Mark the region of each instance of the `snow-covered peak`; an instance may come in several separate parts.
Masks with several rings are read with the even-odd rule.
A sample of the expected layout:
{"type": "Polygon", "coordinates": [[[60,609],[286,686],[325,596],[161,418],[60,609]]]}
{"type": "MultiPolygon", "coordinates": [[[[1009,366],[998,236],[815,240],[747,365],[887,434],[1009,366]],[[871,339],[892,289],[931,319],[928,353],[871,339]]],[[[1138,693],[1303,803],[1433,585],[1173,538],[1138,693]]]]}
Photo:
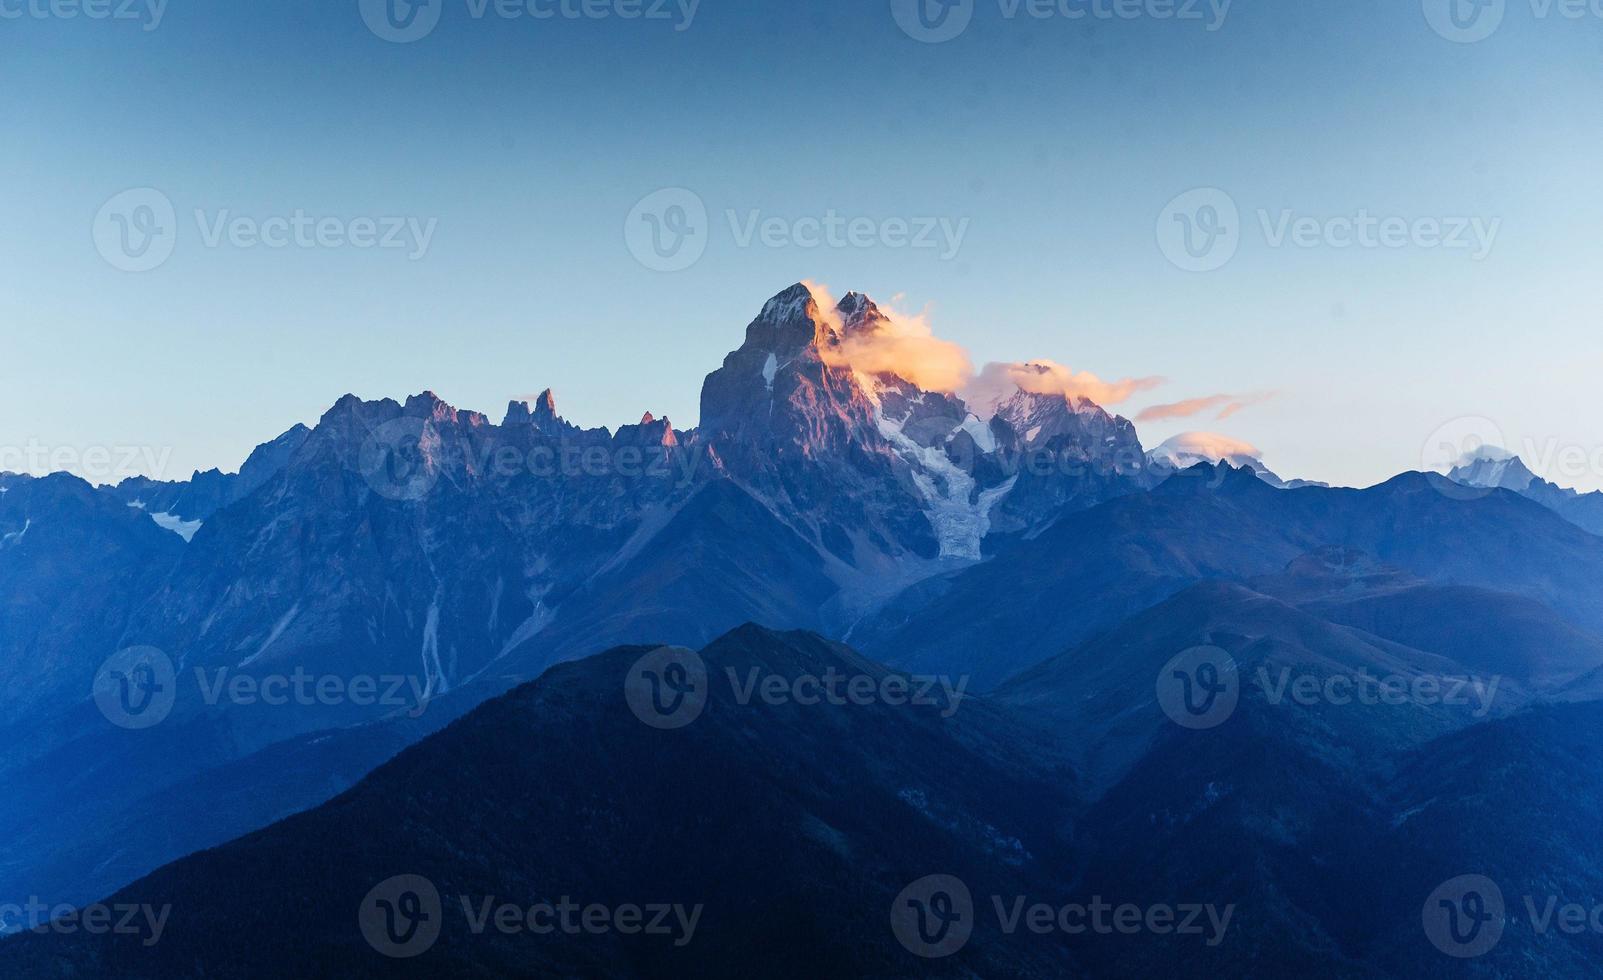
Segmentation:
{"type": "Polygon", "coordinates": [[[1237,467],[1261,465],[1261,451],[1252,444],[1216,433],[1202,432],[1186,432],[1172,437],[1147,453],[1149,460],[1167,462],[1179,470],[1203,463],[1213,464],[1227,462],[1237,467]]]}
{"type": "Polygon", "coordinates": [[[1481,488],[1504,488],[1516,491],[1525,491],[1536,478],[1519,457],[1503,450],[1492,447],[1483,447],[1473,453],[1468,454],[1448,473],[1449,479],[1461,484],[1481,488]]]}
{"type": "Polygon", "coordinates": [[[1284,480],[1264,464],[1260,450],[1251,444],[1231,437],[1209,432],[1186,432],[1173,437],[1148,452],[1146,458],[1151,468],[1161,473],[1184,470],[1201,463],[1210,464],[1227,463],[1235,467],[1247,469],[1272,486],[1282,489],[1289,489],[1307,486],[1325,486],[1325,484],[1302,480],[1284,480]]]}
{"type": "Polygon", "coordinates": [[[1012,394],[1000,398],[986,405],[975,406],[975,414],[982,418],[999,418],[1012,427],[1026,445],[1060,434],[1079,417],[1098,419],[1111,418],[1100,406],[1086,398],[1053,393],[1036,393],[1016,389],[1012,394]]]}

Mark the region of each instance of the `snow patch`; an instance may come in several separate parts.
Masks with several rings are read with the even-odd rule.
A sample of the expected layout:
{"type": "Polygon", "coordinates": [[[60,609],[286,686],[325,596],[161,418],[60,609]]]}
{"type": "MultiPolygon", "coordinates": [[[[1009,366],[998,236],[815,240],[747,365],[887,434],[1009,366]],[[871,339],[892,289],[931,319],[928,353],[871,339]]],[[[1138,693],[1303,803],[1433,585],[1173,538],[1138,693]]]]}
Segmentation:
{"type": "Polygon", "coordinates": [[[989,454],[995,451],[997,447],[995,436],[989,425],[971,413],[965,419],[960,429],[969,434],[982,454],[989,454]]]}
{"type": "Polygon", "coordinates": [[[24,525],[19,531],[8,533],[0,537],[0,546],[8,546],[21,541],[31,526],[31,519],[25,519],[24,525]]]}
{"type": "Polygon", "coordinates": [[[450,686],[444,675],[439,654],[439,628],[441,592],[437,590],[427,613],[423,631],[422,649],[421,654],[426,682],[423,697],[427,699],[448,692],[450,686]]]}
{"type": "Polygon", "coordinates": [[[186,542],[190,542],[204,522],[200,520],[186,521],[175,515],[168,513],[151,513],[151,518],[157,525],[182,537],[186,542]]]}
{"type": "Polygon", "coordinates": [[[768,393],[772,393],[775,379],[778,369],[778,361],[775,353],[770,353],[767,358],[762,369],[762,373],[768,393]]]}
{"type": "Polygon", "coordinates": [[[924,448],[903,433],[901,423],[887,419],[876,407],[876,421],[879,430],[900,456],[910,464],[913,483],[927,505],[925,511],[937,536],[940,556],[978,561],[981,557],[981,542],[990,529],[989,511],[996,501],[1012,489],[1014,480],[981,493],[978,500],[971,500],[977,485],[974,477],[949,459],[942,444],[924,448]]]}
{"type": "Polygon", "coordinates": [[[503,577],[498,576],[492,594],[488,625],[488,631],[494,634],[499,620],[499,609],[504,590],[505,582],[503,577]]]}
{"type": "Polygon", "coordinates": [[[241,668],[249,666],[259,660],[266,652],[281,636],[300,611],[300,605],[297,601],[290,609],[275,625],[268,636],[255,653],[240,663],[241,668]]]}

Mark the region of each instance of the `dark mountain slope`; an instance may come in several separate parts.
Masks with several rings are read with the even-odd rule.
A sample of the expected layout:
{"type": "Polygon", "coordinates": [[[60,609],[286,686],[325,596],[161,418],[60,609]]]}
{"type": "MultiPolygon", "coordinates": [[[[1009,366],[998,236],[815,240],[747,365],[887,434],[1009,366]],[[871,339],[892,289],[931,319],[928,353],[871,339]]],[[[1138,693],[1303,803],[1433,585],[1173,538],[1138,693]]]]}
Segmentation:
{"type": "Polygon", "coordinates": [[[25,744],[23,738],[6,738],[7,728],[25,725],[34,711],[58,707],[66,698],[77,699],[90,690],[101,663],[119,649],[127,624],[183,553],[183,540],[153,523],[148,516],[108,497],[76,477],[58,474],[38,479],[7,475],[0,493],[0,743],[25,744]]]}
{"type": "Polygon", "coordinates": [[[1596,925],[1603,896],[1603,848],[1592,817],[1603,790],[1603,703],[1540,706],[1514,716],[1445,736],[1411,753],[1387,796],[1388,833],[1364,866],[1375,879],[1377,917],[1389,927],[1376,932],[1362,952],[1392,975],[1430,977],[1595,976],[1603,959],[1603,933],[1596,925]],[[1505,918],[1500,933],[1488,923],[1490,947],[1470,958],[1450,958],[1429,937],[1457,951],[1436,888],[1471,874],[1488,904],[1500,896],[1505,918]],[[1577,918],[1563,919],[1557,911],[1568,905],[1580,910],[1577,918]],[[1421,918],[1428,907],[1433,933],[1425,933],[1421,918]]]}
{"type": "Polygon", "coordinates": [[[898,945],[889,926],[893,900],[907,884],[932,873],[957,874],[977,896],[1053,893],[1066,862],[1072,779],[1034,736],[986,705],[932,706],[740,702],[725,672],[796,677],[834,673],[882,679],[885,670],[816,637],[744,627],[705,649],[710,695],[702,716],[674,731],[643,724],[625,700],[625,680],[644,647],[557,666],[539,681],[484,706],[388,763],[339,799],[231,844],[178,862],[123,890],[109,902],[172,906],[162,941],[146,948],[135,936],[25,935],[0,943],[0,975],[111,974],[128,977],[300,975],[572,975],[577,976],[1074,975],[1066,950],[1054,941],[1004,942],[983,914],[968,945],[948,959],[922,960],[898,945]],[[662,936],[473,934],[457,900],[461,895],[527,904],[569,896],[581,903],[675,903],[704,906],[692,941],[679,947],[662,936]],[[414,960],[387,960],[364,942],[357,913],[372,888],[400,873],[425,875],[443,897],[443,931],[433,948],[414,960]]]}

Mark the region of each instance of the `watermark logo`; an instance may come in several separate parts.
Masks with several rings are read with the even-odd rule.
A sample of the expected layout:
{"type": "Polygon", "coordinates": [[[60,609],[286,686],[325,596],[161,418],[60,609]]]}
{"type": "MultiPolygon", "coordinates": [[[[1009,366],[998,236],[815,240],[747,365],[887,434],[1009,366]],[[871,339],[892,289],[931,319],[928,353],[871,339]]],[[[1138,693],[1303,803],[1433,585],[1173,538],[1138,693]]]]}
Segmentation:
{"type": "Polygon", "coordinates": [[[1485,876],[1470,874],[1449,880],[1434,890],[1426,900],[1421,913],[1424,931],[1431,943],[1444,954],[1457,958],[1473,958],[1487,953],[1499,943],[1505,927],[1503,894],[1497,884],[1485,876]]]}
{"type": "Polygon", "coordinates": [[[173,661],[161,650],[147,645],[122,649],[105,661],[98,672],[93,687],[93,698],[101,713],[113,724],[128,730],[145,730],[163,722],[173,710],[177,695],[177,676],[173,661]]]}
{"type": "Polygon", "coordinates": [[[439,479],[440,470],[431,464],[422,447],[428,430],[427,421],[419,417],[403,416],[382,424],[374,429],[363,442],[358,457],[358,470],[371,488],[385,499],[400,501],[416,501],[426,496],[439,479]]]}
{"type": "Polygon", "coordinates": [[[171,200],[159,190],[147,187],[127,190],[112,197],[99,210],[93,224],[93,236],[97,250],[108,263],[121,271],[137,273],[151,271],[163,265],[172,255],[177,239],[177,216],[171,200]]]}
{"type": "Polygon", "coordinates": [[[412,43],[427,37],[439,25],[445,0],[359,0],[360,13],[371,32],[383,40],[399,44],[412,43]]]}
{"type": "Polygon", "coordinates": [[[1241,221],[1237,204],[1227,193],[1217,188],[1198,188],[1184,193],[1171,200],[1159,215],[1156,231],[1159,248],[1166,258],[1177,267],[1189,272],[1210,272],[1222,268],[1232,260],[1241,242],[1241,221]]]}
{"type": "Polygon", "coordinates": [[[708,245],[710,227],[706,205],[696,193],[684,188],[666,188],[652,193],[640,200],[628,214],[624,229],[625,242],[632,255],[646,268],[660,272],[677,272],[688,268],[700,260],[708,245]]]}
{"type": "Polygon", "coordinates": [[[1431,28],[1444,39],[1461,44],[1477,43],[1488,38],[1498,30],[1506,14],[1506,0],[1422,0],[1424,15],[1431,28]]]}
{"type": "MultiPolygon", "coordinates": [[[[227,208],[211,212],[197,208],[192,215],[201,244],[208,249],[234,248],[239,250],[338,249],[405,251],[408,261],[419,261],[428,255],[439,219],[390,215],[347,218],[310,214],[299,207],[290,213],[260,218],[236,214],[227,208]]],[[[155,188],[137,188],[116,194],[101,207],[91,227],[97,250],[109,264],[123,272],[150,272],[168,261],[177,247],[179,224],[172,200],[155,188]]]]}
{"type": "Polygon", "coordinates": [[[956,38],[967,30],[975,11],[975,0],[890,0],[892,16],[902,31],[914,40],[930,44],[942,43],[956,38]]]}
{"type": "MultiPolygon", "coordinates": [[[[1012,937],[1020,934],[1077,936],[1086,934],[1131,936],[1143,934],[1199,937],[1210,948],[1222,944],[1237,906],[1232,903],[1221,907],[1212,903],[1118,903],[1095,894],[1087,901],[1056,902],[1032,901],[1029,896],[992,894],[987,904],[1001,934],[1012,937]]],[[[980,913],[966,884],[954,876],[938,874],[919,879],[901,890],[891,908],[891,930],[903,947],[915,955],[931,959],[951,956],[968,943],[980,913]]]]}
{"type": "Polygon", "coordinates": [[[660,647],[639,658],[630,669],[625,682],[625,699],[637,718],[650,727],[665,730],[680,729],[693,723],[705,710],[709,693],[709,677],[705,662],[697,652],[681,647],[660,647]]]}
{"type": "Polygon", "coordinates": [[[374,887],[364,898],[359,909],[359,927],[368,944],[377,952],[394,959],[414,958],[427,952],[438,940],[443,924],[442,902],[437,888],[428,878],[408,873],[390,878],[374,887]]]}
{"type": "MultiPolygon", "coordinates": [[[[1410,249],[1467,253],[1473,262],[1483,261],[1491,254],[1502,227],[1502,219],[1479,216],[1406,216],[1377,214],[1363,207],[1350,214],[1324,215],[1303,214],[1292,208],[1257,208],[1253,230],[1270,250],[1283,248],[1382,251],[1410,249]]],[[[1160,214],[1156,231],[1159,250],[1176,267],[1189,272],[1212,272],[1231,262],[1249,231],[1236,201],[1224,191],[1213,187],[1190,190],[1171,200],[1160,214]]]]}
{"type": "MultiPolygon", "coordinates": [[[[792,217],[769,214],[760,209],[727,209],[722,214],[730,240],[736,248],[864,250],[871,249],[934,251],[942,262],[956,259],[969,230],[971,219],[924,215],[879,217],[844,215],[831,207],[820,214],[792,217]]],[[[624,243],[640,265],[657,272],[679,272],[700,261],[717,229],[712,222],[704,200],[688,189],[675,187],[656,191],[639,200],[625,218],[624,243]]]]}
{"type": "MultiPolygon", "coordinates": [[[[656,903],[584,904],[565,894],[559,900],[519,903],[503,901],[494,896],[480,897],[463,894],[454,896],[452,907],[459,907],[469,934],[478,937],[490,932],[507,936],[562,934],[566,936],[636,935],[669,938],[677,948],[691,943],[705,908],[703,904],[656,903]]],[[[438,889],[428,878],[413,874],[395,876],[374,887],[364,898],[358,912],[358,927],[373,950],[393,959],[411,959],[425,954],[438,942],[444,925],[445,907],[438,889]]]]}
{"type": "Polygon", "coordinates": [[[924,877],[907,886],[894,899],[890,913],[892,932],[904,948],[915,955],[931,959],[947,957],[961,950],[971,938],[975,922],[974,906],[970,891],[964,882],[952,875],[938,874],[924,877]]]}
{"type": "Polygon", "coordinates": [[[1157,700],[1164,713],[1177,724],[1192,730],[1210,729],[1224,723],[1233,713],[1240,697],[1240,680],[1236,663],[1227,651],[1217,647],[1204,645],[1190,648],[1171,659],[1161,670],[1156,683],[1157,700]]]}

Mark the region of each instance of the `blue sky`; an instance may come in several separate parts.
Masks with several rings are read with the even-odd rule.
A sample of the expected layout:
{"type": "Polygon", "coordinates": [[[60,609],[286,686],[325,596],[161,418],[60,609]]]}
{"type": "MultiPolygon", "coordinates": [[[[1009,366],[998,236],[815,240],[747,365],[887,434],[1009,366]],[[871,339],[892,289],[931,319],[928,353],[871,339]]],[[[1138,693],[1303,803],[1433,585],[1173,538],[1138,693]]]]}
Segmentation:
{"type": "Polygon", "coordinates": [[[163,475],[238,464],[253,445],[320,414],[343,393],[396,398],[424,389],[498,419],[508,399],[554,387],[562,414],[587,425],[632,423],[646,410],[692,425],[702,377],[718,365],[767,296],[803,277],[897,301],[982,362],[1046,358],[1111,379],[1162,375],[1168,383],[1114,408],[1131,416],[1150,405],[1222,393],[1273,396],[1220,421],[1208,415],[1141,425],[1148,446],[1184,429],[1212,429],[1255,444],[1282,474],[1364,485],[1414,467],[1447,422],[1553,461],[1549,471],[1567,485],[1603,486],[1600,419],[1603,106],[1603,16],[1507,0],[1494,33],[1470,44],[1440,36],[1424,13],[1438,0],[1359,0],[1328,4],[1236,0],[1221,19],[1203,2],[1199,19],[1157,18],[1167,0],[1064,0],[1073,16],[1008,0],[973,0],[966,30],[944,43],[922,43],[900,27],[888,0],[826,0],[804,5],[707,0],[628,20],[629,0],[590,0],[592,16],[504,17],[472,0],[437,0],[438,23],[420,40],[397,44],[370,31],[358,0],[228,4],[123,0],[134,19],[65,17],[46,0],[0,0],[1,168],[0,447],[170,447],[163,475]],[[663,272],[633,255],[624,225],[639,201],[666,188],[685,188],[706,210],[703,254],[685,269],[663,272]],[[172,254],[150,271],[129,272],[103,255],[120,229],[102,206],[134,188],[155,188],[173,208],[172,254]],[[1227,263],[1199,272],[1173,262],[1176,197],[1213,187],[1238,211],[1227,263]],[[1363,215],[1407,224],[1400,247],[1331,246],[1363,215]],[[330,221],[328,234],[274,249],[252,239],[297,216],[330,221]],[[808,219],[835,216],[870,230],[863,239],[810,246],[808,219]],[[896,232],[931,219],[963,234],[916,248],[896,232]],[[398,248],[354,247],[370,229],[384,236],[393,217],[398,248]],[[779,230],[741,240],[754,215],[779,230]]]}

